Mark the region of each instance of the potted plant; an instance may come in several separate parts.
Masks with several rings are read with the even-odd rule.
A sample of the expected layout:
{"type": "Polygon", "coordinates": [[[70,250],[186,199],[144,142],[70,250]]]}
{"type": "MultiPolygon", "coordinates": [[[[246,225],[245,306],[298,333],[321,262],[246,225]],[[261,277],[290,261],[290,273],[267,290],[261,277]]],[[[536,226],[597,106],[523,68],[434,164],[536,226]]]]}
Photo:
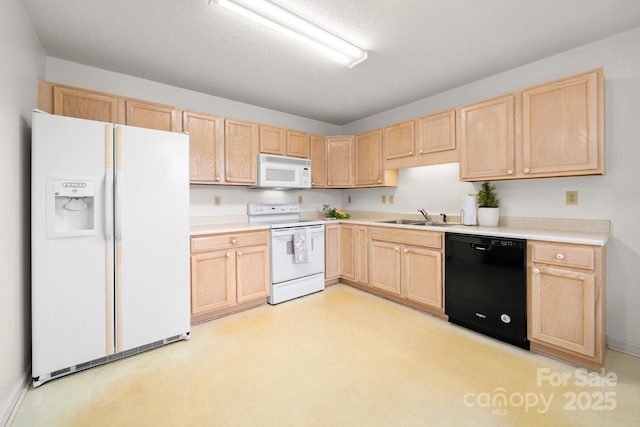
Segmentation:
{"type": "Polygon", "coordinates": [[[483,182],[477,195],[478,213],[478,224],[481,226],[497,226],[499,221],[499,211],[500,199],[498,198],[495,185],[494,185],[487,181],[483,182]]]}

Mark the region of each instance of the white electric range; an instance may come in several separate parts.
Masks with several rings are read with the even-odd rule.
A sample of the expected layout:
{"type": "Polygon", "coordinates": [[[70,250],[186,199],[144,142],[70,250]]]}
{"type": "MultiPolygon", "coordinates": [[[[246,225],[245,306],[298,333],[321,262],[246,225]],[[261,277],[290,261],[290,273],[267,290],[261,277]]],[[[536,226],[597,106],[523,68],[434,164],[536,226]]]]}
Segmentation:
{"type": "Polygon", "coordinates": [[[270,228],[271,266],[271,290],[268,302],[273,305],[316,292],[324,289],[325,254],[324,249],[324,220],[316,220],[300,219],[300,205],[291,203],[249,203],[247,207],[249,222],[256,224],[268,224],[270,228]]]}

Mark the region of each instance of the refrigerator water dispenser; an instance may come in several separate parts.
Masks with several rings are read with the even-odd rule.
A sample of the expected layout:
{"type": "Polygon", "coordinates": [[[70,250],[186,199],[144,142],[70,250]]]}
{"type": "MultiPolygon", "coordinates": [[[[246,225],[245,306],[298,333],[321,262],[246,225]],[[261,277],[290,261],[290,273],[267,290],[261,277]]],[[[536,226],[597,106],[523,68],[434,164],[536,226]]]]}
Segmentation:
{"type": "Polygon", "coordinates": [[[94,181],[88,180],[70,180],[48,179],[48,204],[49,212],[47,224],[47,237],[66,237],[90,235],[96,234],[95,203],[95,194],[94,181]]]}

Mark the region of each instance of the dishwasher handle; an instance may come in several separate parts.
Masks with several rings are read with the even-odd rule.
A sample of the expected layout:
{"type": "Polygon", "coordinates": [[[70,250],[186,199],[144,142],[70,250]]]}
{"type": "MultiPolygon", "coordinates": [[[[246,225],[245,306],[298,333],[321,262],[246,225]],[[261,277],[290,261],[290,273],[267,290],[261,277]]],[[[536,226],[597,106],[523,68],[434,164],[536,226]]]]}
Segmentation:
{"type": "Polygon", "coordinates": [[[470,243],[470,245],[473,249],[481,251],[489,251],[492,249],[492,245],[488,244],[482,244],[474,243],[470,243]]]}

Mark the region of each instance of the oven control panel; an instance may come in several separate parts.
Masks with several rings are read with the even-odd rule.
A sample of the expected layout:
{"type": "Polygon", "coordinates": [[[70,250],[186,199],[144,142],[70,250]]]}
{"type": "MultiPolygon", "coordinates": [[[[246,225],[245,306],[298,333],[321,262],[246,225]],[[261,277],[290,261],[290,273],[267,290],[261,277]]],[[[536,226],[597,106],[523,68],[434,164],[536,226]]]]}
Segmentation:
{"type": "Polygon", "coordinates": [[[300,205],[293,203],[249,203],[247,206],[247,213],[249,216],[262,215],[283,214],[298,213],[300,212],[300,205]]]}

